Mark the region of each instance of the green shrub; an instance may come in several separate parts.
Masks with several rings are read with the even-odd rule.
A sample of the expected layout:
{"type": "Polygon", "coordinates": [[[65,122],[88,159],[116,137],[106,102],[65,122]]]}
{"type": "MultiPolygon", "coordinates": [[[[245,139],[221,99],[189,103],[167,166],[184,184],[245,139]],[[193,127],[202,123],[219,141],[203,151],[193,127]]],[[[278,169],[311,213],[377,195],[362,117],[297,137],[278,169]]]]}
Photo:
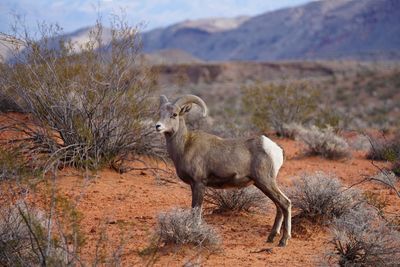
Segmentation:
{"type": "Polygon", "coordinates": [[[283,128],[285,124],[296,123],[303,124],[306,122],[311,120],[317,109],[318,103],[318,92],[305,82],[287,82],[289,83],[275,84],[259,84],[246,87],[242,90],[243,96],[243,102],[245,109],[251,113],[253,123],[259,128],[263,130],[272,128],[279,135],[284,132],[283,128]]]}
{"type": "Polygon", "coordinates": [[[112,165],[124,158],[129,152],[144,153],[152,153],[152,145],[148,138],[152,132],[152,125],[146,123],[151,117],[152,102],[149,100],[155,88],[153,73],[139,61],[139,39],[136,29],[128,26],[125,22],[115,19],[112,23],[110,31],[111,39],[109,43],[103,43],[103,26],[99,23],[91,30],[89,40],[82,44],[75,44],[60,37],[60,29],[54,26],[41,26],[39,30],[41,34],[39,41],[26,33],[22,40],[24,49],[15,53],[16,57],[14,63],[8,63],[0,84],[21,101],[19,105],[34,116],[33,124],[16,124],[14,128],[25,132],[32,143],[32,150],[41,153],[47,153],[62,160],[65,165],[94,168],[104,165],[112,165]]]}

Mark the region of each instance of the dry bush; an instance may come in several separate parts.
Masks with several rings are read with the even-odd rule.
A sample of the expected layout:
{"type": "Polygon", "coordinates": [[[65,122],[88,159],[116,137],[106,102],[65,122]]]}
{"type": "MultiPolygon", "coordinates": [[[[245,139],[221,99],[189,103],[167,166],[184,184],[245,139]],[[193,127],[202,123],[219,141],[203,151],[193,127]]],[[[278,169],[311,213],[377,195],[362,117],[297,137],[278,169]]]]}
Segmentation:
{"type": "Polygon", "coordinates": [[[390,140],[386,139],[385,137],[381,138],[377,138],[369,137],[370,143],[371,143],[371,147],[367,155],[367,158],[370,159],[375,160],[379,160],[396,161],[396,159],[400,158],[400,134],[396,134],[398,135],[394,138],[390,140]]]}
{"type": "Polygon", "coordinates": [[[174,209],[169,212],[159,214],[157,220],[157,226],[155,235],[156,239],[166,244],[175,244],[179,245],[190,244],[198,246],[211,247],[217,247],[220,242],[218,235],[215,230],[201,219],[200,210],[197,208],[193,209],[174,209]]]}
{"type": "Polygon", "coordinates": [[[23,160],[20,153],[17,152],[19,151],[7,149],[0,147],[0,181],[12,179],[22,177],[30,173],[30,169],[26,167],[26,162],[22,162],[23,160]]]}
{"type": "Polygon", "coordinates": [[[0,207],[0,266],[84,266],[88,265],[95,266],[102,264],[109,266],[120,266],[123,249],[123,243],[110,247],[107,240],[106,229],[100,229],[98,239],[95,244],[96,254],[90,257],[83,257],[81,252],[85,245],[85,237],[81,230],[83,214],[76,210],[76,204],[57,192],[55,186],[56,174],[52,173],[52,179],[43,190],[36,196],[35,188],[22,183],[17,187],[12,187],[9,194],[3,194],[0,190],[0,199],[7,204],[0,207]],[[39,208],[28,199],[35,199],[39,196],[46,205],[39,208]]]}
{"type": "Polygon", "coordinates": [[[313,125],[310,129],[305,129],[298,134],[298,139],[305,143],[307,147],[307,153],[311,155],[320,155],[326,158],[331,159],[339,159],[351,156],[349,146],[346,141],[342,138],[335,134],[333,128],[329,127],[324,129],[320,129],[313,125]]]}
{"type": "Polygon", "coordinates": [[[295,181],[292,189],[289,193],[290,198],[292,201],[293,207],[299,209],[301,217],[307,218],[320,223],[326,223],[335,218],[339,217],[359,204],[359,193],[354,189],[345,189],[341,182],[334,175],[321,172],[316,172],[311,174],[304,174],[300,176],[300,179],[295,181]]]}
{"type": "Polygon", "coordinates": [[[400,176],[400,134],[399,132],[395,134],[395,137],[389,140],[384,137],[379,139],[375,138],[369,137],[371,145],[371,147],[368,154],[367,153],[367,158],[373,160],[383,160],[391,162],[392,164],[391,170],[395,175],[400,176]]]}
{"type": "Polygon", "coordinates": [[[364,205],[354,209],[350,210],[342,216],[333,220],[332,229],[333,238],[331,242],[334,246],[334,255],[331,255],[332,258],[337,259],[340,266],[398,266],[400,257],[400,232],[393,229],[378,215],[376,211],[364,205]]]}
{"type": "Polygon", "coordinates": [[[263,130],[271,128],[274,129],[279,136],[284,132],[282,127],[286,124],[295,123],[303,124],[311,120],[317,108],[318,100],[317,91],[310,87],[310,85],[304,82],[287,82],[289,83],[275,84],[260,84],[246,87],[242,90],[243,94],[243,103],[245,107],[252,115],[253,123],[259,128],[263,130]]]}
{"type": "Polygon", "coordinates": [[[304,128],[301,124],[295,123],[291,123],[287,124],[283,124],[282,128],[282,132],[279,134],[283,137],[285,137],[291,139],[296,139],[303,130],[304,132],[304,128]]]}
{"type": "Polygon", "coordinates": [[[366,191],[362,193],[363,198],[367,204],[375,208],[379,215],[382,217],[384,216],[384,208],[385,208],[389,205],[388,200],[386,197],[383,197],[378,194],[371,191],[366,191]]]}
{"type": "Polygon", "coordinates": [[[358,136],[348,142],[350,146],[353,150],[365,151],[369,151],[371,148],[371,144],[367,136],[363,135],[358,135],[358,136]]]}
{"type": "Polygon", "coordinates": [[[8,63],[2,76],[0,84],[18,100],[25,111],[31,113],[34,120],[32,124],[20,123],[13,124],[13,129],[24,133],[28,142],[32,145],[31,150],[40,153],[48,153],[61,159],[66,165],[95,168],[104,165],[113,165],[125,158],[128,153],[156,154],[150,136],[154,132],[149,122],[152,116],[151,109],[153,105],[150,97],[155,89],[154,73],[139,61],[139,52],[140,42],[136,28],[132,28],[119,18],[115,18],[111,24],[109,44],[103,42],[103,27],[100,22],[91,30],[89,41],[82,44],[75,44],[60,37],[61,32],[59,28],[53,25],[42,25],[39,29],[39,41],[22,28],[15,36],[23,43],[24,49],[15,53],[15,60],[8,63]]]}
{"type": "Polygon", "coordinates": [[[244,211],[248,212],[253,208],[264,208],[266,205],[267,198],[260,190],[254,187],[248,187],[240,189],[214,189],[208,188],[206,191],[205,200],[210,203],[216,206],[218,211],[224,212],[227,211],[244,211]]]}
{"type": "Polygon", "coordinates": [[[400,177],[400,157],[393,163],[392,168],[393,173],[399,177],[400,177]]]}
{"type": "Polygon", "coordinates": [[[63,256],[63,251],[55,246],[52,239],[48,239],[46,228],[48,224],[43,212],[33,209],[22,203],[18,203],[13,206],[5,206],[0,209],[0,266],[65,266],[68,264],[64,260],[63,256]]]}

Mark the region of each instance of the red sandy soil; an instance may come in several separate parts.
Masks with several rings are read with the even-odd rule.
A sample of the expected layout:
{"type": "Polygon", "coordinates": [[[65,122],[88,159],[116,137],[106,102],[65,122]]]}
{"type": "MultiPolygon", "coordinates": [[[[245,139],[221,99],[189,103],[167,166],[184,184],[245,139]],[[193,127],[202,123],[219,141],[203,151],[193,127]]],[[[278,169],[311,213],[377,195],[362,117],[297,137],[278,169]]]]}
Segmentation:
{"type": "MultiPolygon", "coordinates": [[[[158,172],[158,178],[149,170],[131,171],[124,174],[119,174],[111,170],[102,170],[86,179],[83,172],[65,168],[57,180],[59,193],[77,204],[77,209],[83,214],[82,231],[86,239],[83,251],[83,257],[88,260],[94,257],[97,242],[101,233],[105,233],[108,239],[103,245],[108,249],[115,248],[123,239],[124,251],[122,258],[122,266],[142,266],[150,264],[150,255],[141,256],[139,252],[149,247],[151,234],[156,224],[157,214],[178,207],[189,208],[191,195],[189,186],[180,181],[176,176],[168,176],[162,172],[158,172]]],[[[273,245],[265,242],[276,212],[270,201],[265,210],[248,213],[239,213],[221,214],[213,213],[207,205],[204,211],[204,220],[216,229],[222,239],[221,249],[213,253],[205,249],[186,247],[177,248],[172,246],[160,248],[155,255],[154,266],[181,266],[189,262],[209,266],[317,266],[326,263],[325,255],[331,247],[329,243],[329,232],[326,228],[313,226],[303,222],[294,222],[293,237],[285,248],[276,247],[279,237],[273,245]],[[272,248],[269,252],[253,253],[266,248],[272,248]]],[[[350,185],[359,181],[366,175],[376,174],[377,170],[365,156],[365,152],[354,152],[351,159],[343,161],[334,161],[316,157],[303,157],[301,143],[292,140],[274,139],[285,149],[286,159],[278,177],[278,182],[284,190],[288,188],[300,173],[322,171],[336,174],[345,184],[350,185]]],[[[387,211],[400,213],[400,201],[393,193],[377,184],[364,184],[358,188],[372,191],[386,197],[389,204],[387,211]]],[[[144,159],[149,165],[154,166],[156,162],[144,159]]],[[[139,168],[143,167],[143,163],[131,165],[139,168]]],[[[158,168],[165,168],[164,163],[158,163],[158,168]]]]}

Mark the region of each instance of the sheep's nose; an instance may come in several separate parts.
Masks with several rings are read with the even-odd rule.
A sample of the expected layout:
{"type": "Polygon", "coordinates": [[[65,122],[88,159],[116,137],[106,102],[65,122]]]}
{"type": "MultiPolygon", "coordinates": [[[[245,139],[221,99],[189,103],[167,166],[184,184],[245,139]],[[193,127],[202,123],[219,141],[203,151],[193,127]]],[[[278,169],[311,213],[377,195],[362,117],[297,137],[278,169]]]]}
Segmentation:
{"type": "Polygon", "coordinates": [[[160,124],[156,124],[156,130],[159,130],[160,129],[162,125],[160,124]]]}

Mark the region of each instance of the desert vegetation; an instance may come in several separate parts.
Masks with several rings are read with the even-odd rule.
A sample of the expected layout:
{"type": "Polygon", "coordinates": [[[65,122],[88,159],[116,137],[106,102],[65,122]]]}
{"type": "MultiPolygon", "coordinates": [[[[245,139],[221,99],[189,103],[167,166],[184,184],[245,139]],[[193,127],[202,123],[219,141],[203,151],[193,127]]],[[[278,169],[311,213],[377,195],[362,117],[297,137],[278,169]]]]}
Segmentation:
{"type": "Polygon", "coordinates": [[[254,187],[247,187],[240,189],[207,189],[205,197],[205,201],[210,203],[215,206],[215,211],[220,212],[238,212],[243,211],[248,212],[252,209],[260,209],[265,208],[267,203],[267,199],[265,195],[258,189],[254,187]]]}
{"type": "Polygon", "coordinates": [[[317,222],[323,223],[327,223],[336,218],[340,217],[354,208],[359,205],[360,197],[359,192],[353,189],[346,190],[345,186],[334,175],[321,172],[317,172],[309,174],[305,173],[296,181],[290,194],[293,204],[293,206],[299,210],[299,216],[304,217],[317,222]]]}
{"type": "Polygon", "coordinates": [[[311,120],[317,109],[318,97],[318,92],[307,83],[305,82],[286,82],[288,83],[276,84],[262,84],[246,87],[243,90],[243,100],[244,106],[252,115],[252,120],[256,126],[264,130],[271,128],[276,131],[278,135],[284,135],[285,131],[285,126],[292,123],[304,124],[311,120]]]}
{"type": "Polygon", "coordinates": [[[333,221],[332,230],[332,242],[334,246],[334,254],[339,255],[339,266],[394,266],[398,265],[398,259],[400,255],[399,242],[400,244],[400,232],[395,230],[384,220],[379,216],[375,210],[367,206],[360,206],[349,211],[333,221]]]}
{"type": "Polygon", "coordinates": [[[149,66],[141,59],[139,30],[116,17],[111,21],[111,31],[99,23],[92,28],[88,42],[79,44],[60,37],[61,29],[54,25],[41,25],[39,36],[34,37],[21,28],[13,38],[21,44],[15,51],[15,60],[1,64],[0,89],[0,265],[41,266],[102,265],[169,265],[173,262],[204,262],[208,265],[220,265],[223,260],[227,265],[296,264],[306,259],[308,265],[317,265],[315,258],[321,257],[341,266],[396,266],[400,247],[398,216],[400,158],[398,136],[393,130],[395,124],[398,75],[396,68],[383,71],[379,66],[364,64],[339,66],[332,63],[215,63],[166,66],[149,66]],[[226,137],[266,134],[285,149],[285,161],[278,179],[292,201],[294,222],[296,243],[279,250],[276,243],[266,245],[262,239],[271,229],[264,225],[273,225],[275,208],[258,188],[207,190],[203,217],[198,209],[182,209],[190,206],[190,188],[179,181],[169,160],[162,140],[154,131],[154,120],[161,92],[173,96],[193,93],[202,97],[210,106],[210,116],[204,119],[195,107],[185,117],[191,130],[204,130],[226,137]],[[366,137],[368,145],[357,145],[349,130],[362,128],[374,133],[366,137]],[[369,126],[384,129],[387,134],[382,138],[369,126]],[[104,32],[110,33],[111,42],[103,43],[104,32]],[[376,103],[370,107],[364,103],[376,103]]]}
{"type": "Polygon", "coordinates": [[[333,128],[329,126],[325,129],[321,129],[316,126],[313,126],[308,129],[303,129],[299,131],[298,138],[300,140],[306,145],[306,153],[310,155],[320,155],[329,159],[338,159],[345,158],[350,156],[350,151],[348,143],[334,132],[333,128]]]}
{"type": "Polygon", "coordinates": [[[184,245],[189,244],[206,247],[216,248],[220,242],[218,235],[213,228],[202,220],[199,208],[185,210],[179,209],[175,209],[171,211],[159,214],[158,216],[156,230],[154,236],[161,242],[168,244],[184,245]]]}
{"type": "Polygon", "coordinates": [[[40,34],[39,39],[30,35],[23,25],[16,29],[14,39],[18,39],[25,48],[21,51],[16,47],[15,61],[4,66],[0,83],[4,92],[17,101],[21,109],[32,116],[31,124],[16,121],[7,128],[24,134],[23,141],[31,143],[30,152],[46,153],[62,161],[65,166],[97,168],[103,166],[117,166],[131,151],[140,154],[152,154],[151,142],[146,139],[152,132],[146,120],[151,119],[151,97],[154,90],[154,80],[151,71],[138,60],[139,37],[136,29],[131,27],[117,17],[111,23],[111,42],[105,46],[102,42],[104,28],[99,21],[91,31],[89,40],[83,44],[78,44],[62,39],[60,30],[57,26],[42,24],[38,30],[40,34]]]}

